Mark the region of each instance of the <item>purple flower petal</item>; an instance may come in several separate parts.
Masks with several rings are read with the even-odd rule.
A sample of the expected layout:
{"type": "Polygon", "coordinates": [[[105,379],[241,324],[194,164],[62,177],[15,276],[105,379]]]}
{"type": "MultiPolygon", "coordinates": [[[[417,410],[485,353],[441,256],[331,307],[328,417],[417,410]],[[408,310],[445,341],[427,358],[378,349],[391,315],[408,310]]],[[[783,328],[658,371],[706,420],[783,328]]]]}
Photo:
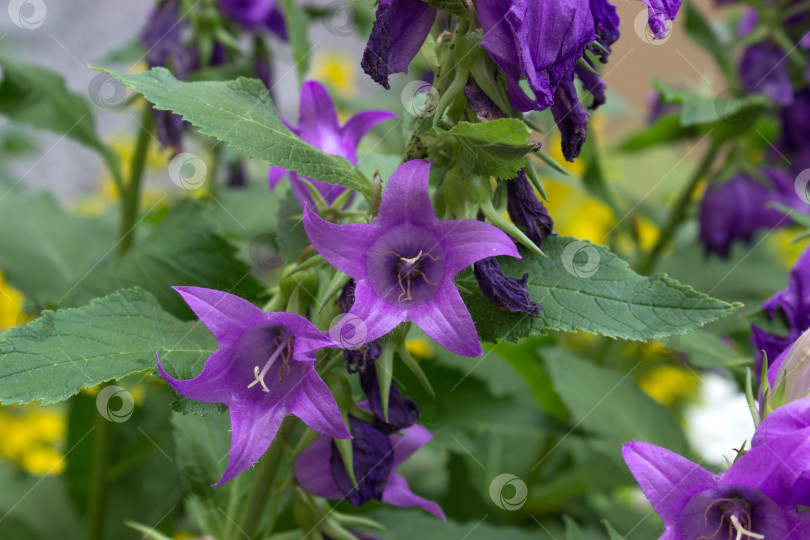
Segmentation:
{"type": "Polygon", "coordinates": [[[385,335],[407,319],[407,311],[400,309],[391,309],[390,305],[380,301],[379,296],[365,281],[357,282],[355,291],[356,301],[347,316],[353,316],[363,322],[362,329],[366,334],[364,342],[372,341],[385,335]]]}
{"type": "Polygon", "coordinates": [[[499,229],[484,222],[470,219],[472,220],[454,220],[441,222],[440,231],[448,245],[454,246],[447,253],[446,271],[454,275],[476,262],[488,257],[503,255],[517,258],[521,258],[514,243],[508,235],[499,229]]]}
{"type": "Polygon", "coordinates": [[[213,333],[220,345],[224,345],[240,336],[234,331],[235,327],[244,329],[267,321],[267,314],[258,307],[239,297],[222,291],[197,287],[173,287],[178,292],[204,325],[213,333]]]}
{"type": "Polygon", "coordinates": [[[355,487],[345,468],[343,461],[335,445],[333,445],[330,461],[330,468],[334,481],[349,502],[356,506],[360,506],[373,499],[382,500],[386,483],[393,471],[393,451],[387,436],[375,427],[363,421],[350,417],[350,425],[353,438],[352,443],[352,459],[355,476],[357,483],[355,487]]]}
{"type": "MultiPolygon", "coordinates": [[[[379,124],[391,119],[399,118],[399,116],[391,112],[379,110],[370,110],[361,112],[351,117],[342,128],[343,143],[344,147],[353,149],[357,148],[362,138],[372,129],[379,124]]],[[[356,157],[353,152],[352,158],[346,158],[356,165],[357,161],[356,157]]]]}
{"type": "Polygon", "coordinates": [[[157,365],[160,374],[178,393],[192,400],[211,403],[226,402],[231,395],[227,385],[228,379],[227,375],[228,355],[217,349],[208,359],[200,375],[191,380],[177,380],[165,371],[159,356],[159,352],[156,353],[157,365]]]}
{"type": "Polygon", "coordinates": [[[433,302],[427,303],[417,307],[411,312],[410,317],[413,322],[438,343],[451,351],[463,356],[473,357],[481,355],[481,348],[473,321],[457,289],[451,282],[437,291],[433,302]]]}
{"type": "Polygon", "coordinates": [[[390,90],[388,76],[394,73],[407,73],[408,65],[418,52],[430,31],[438,10],[421,0],[380,0],[369,40],[363,54],[361,65],[366,73],[376,82],[390,90]]]}
{"type": "Polygon", "coordinates": [[[396,467],[403,463],[419,449],[433,439],[433,435],[425,428],[419,425],[415,425],[401,430],[401,435],[396,433],[389,436],[394,452],[394,466],[396,467]]]}
{"type": "Polygon", "coordinates": [[[275,166],[270,166],[268,172],[268,181],[269,187],[271,191],[275,189],[278,184],[289,171],[283,168],[275,166]]]}
{"type": "Polygon", "coordinates": [[[554,102],[551,107],[553,116],[561,135],[562,153],[567,161],[572,162],[578,157],[587,138],[588,114],[580,102],[574,84],[574,71],[572,69],[561,81],[554,94],[554,102]]]}
{"type": "Polygon", "coordinates": [[[351,437],[346,427],[336,402],[329,389],[313,368],[301,380],[294,392],[290,397],[287,405],[290,413],[298,417],[310,428],[329,437],[345,439],[351,437]]]}
{"type": "Polygon", "coordinates": [[[644,442],[630,442],[623,445],[622,452],[624,460],[647,498],[655,510],[666,523],[675,522],[692,496],[714,486],[716,481],[713,475],[708,471],[675,453],[663,448],[644,442]]]}
{"type": "Polygon", "coordinates": [[[332,266],[357,279],[361,277],[357,270],[359,261],[364,261],[374,239],[374,231],[372,226],[361,224],[339,225],[328,222],[319,217],[315,212],[306,207],[304,211],[304,224],[308,237],[315,248],[332,266]]]}
{"type": "Polygon", "coordinates": [[[783,405],[767,416],[757,428],[751,441],[751,446],[754,447],[784,438],[803,429],[810,427],[810,398],[804,398],[783,405]]]}
{"type": "Polygon", "coordinates": [[[229,411],[232,428],[231,443],[227,467],[221,479],[212,486],[215,487],[223,484],[231,480],[246,470],[258,461],[273,441],[282,421],[286,415],[283,407],[279,406],[273,407],[268,410],[259,411],[250,403],[241,404],[237,402],[230,404],[229,411]]]}
{"type": "Polygon", "coordinates": [[[334,480],[330,468],[330,461],[332,453],[332,442],[330,438],[322,436],[317,436],[314,441],[299,454],[294,463],[294,473],[299,484],[306,490],[314,495],[327,499],[339,499],[344,496],[334,480]]]}
{"type": "Polygon", "coordinates": [[[429,176],[431,163],[423,160],[411,160],[401,165],[393,174],[385,187],[383,194],[377,222],[384,227],[406,222],[425,224],[430,224],[437,221],[429,195],[429,176]]]}
{"type": "Polygon", "coordinates": [[[648,24],[656,39],[664,39],[667,35],[666,22],[674,20],[681,6],[682,0],[640,0],[648,5],[648,24]]]}
{"type": "Polygon", "coordinates": [[[440,506],[436,503],[417,496],[411,492],[406,480],[398,474],[394,473],[389,476],[382,498],[383,501],[394,506],[405,507],[419,507],[446,522],[446,518],[440,506]]]}
{"type": "Polygon", "coordinates": [[[339,136],[340,129],[337,112],[333,102],[326,89],[318,81],[306,81],[302,87],[300,101],[298,126],[291,129],[304,140],[309,143],[328,153],[346,157],[344,149],[339,136]]]}
{"type": "Polygon", "coordinates": [[[740,65],[740,73],[742,86],[746,93],[753,94],[765,94],[775,103],[782,106],[789,105],[793,102],[794,95],[791,80],[789,66],[784,51],[774,43],[764,41],[748,47],[743,54],[740,65]]]}

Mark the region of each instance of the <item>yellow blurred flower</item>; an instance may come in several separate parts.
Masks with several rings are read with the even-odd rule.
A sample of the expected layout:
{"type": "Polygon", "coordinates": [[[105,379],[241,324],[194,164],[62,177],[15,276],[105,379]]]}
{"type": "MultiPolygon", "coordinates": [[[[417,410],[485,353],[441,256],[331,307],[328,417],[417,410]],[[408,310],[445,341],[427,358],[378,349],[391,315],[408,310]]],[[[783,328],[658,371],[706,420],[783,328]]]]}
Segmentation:
{"type": "Polygon", "coordinates": [[[797,235],[804,231],[793,227],[792,228],[776,230],[771,233],[768,240],[777,256],[777,260],[786,268],[792,268],[807,246],[806,242],[802,242],[792,243],[797,235]]]}
{"type": "Polygon", "coordinates": [[[435,353],[431,344],[427,341],[423,339],[414,339],[405,341],[406,350],[413,356],[422,359],[429,360],[433,358],[435,353]]]}
{"type": "Polygon", "coordinates": [[[350,96],[357,93],[356,79],[357,73],[356,60],[352,57],[342,54],[327,52],[320,52],[315,54],[310,69],[310,77],[324,83],[332,90],[345,96],[350,96]]]}
{"type": "Polygon", "coordinates": [[[19,291],[6,283],[1,270],[0,273],[0,332],[4,331],[10,328],[17,326],[23,312],[23,305],[24,297],[19,291]]]}
{"type": "Polygon", "coordinates": [[[692,372],[686,368],[669,365],[662,365],[651,370],[643,375],[639,382],[640,388],[652,398],[662,404],[668,406],[674,404],[681,398],[690,396],[695,394],[699,385],[699,378],[692,372]]]}
{"type": "Polygon", "coordinates": [[[66,434],[67,422],[65,415],[61,410],[54,408],[43,408],[33,405],[23,407],[9,406],[0,409],[0,457],[4,458],[16,463],[28,472],[35,475],[58,474],[63,473],[66,463],[59,449],[66,434]]]}

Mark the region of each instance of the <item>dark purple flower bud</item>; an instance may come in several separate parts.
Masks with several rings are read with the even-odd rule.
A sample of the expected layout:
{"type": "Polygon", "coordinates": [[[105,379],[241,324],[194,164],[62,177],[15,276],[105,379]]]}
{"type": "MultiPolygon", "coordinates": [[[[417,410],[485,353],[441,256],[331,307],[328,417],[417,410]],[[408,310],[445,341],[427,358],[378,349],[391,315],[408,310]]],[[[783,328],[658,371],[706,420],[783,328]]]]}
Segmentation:
{"type": "Polygon", "coordinates": [[[497,106],[478,85],[473,82],[467,85],[464,90],[468,105],[479,120],[483,122],[499,119],[504,117],[503,113],[497,106]]]}
{"type": "Polygon", "coordinates": [[[699,213],[700,227],[700,240],[703,244],[707,254],[714,252],[722,258],[728,258],[732,242],[740,240],[749,242],[758,229],[788,226],[792,222],[779,209],[769,207],[770,203],[776,202],[802,210],[803,203],[795,193],[792,181],[784,170],[773,168],[765,168],[761,171],[772,183],[768,186],[742,173],[720,186],[712,185],[708,187],[703,197],[699,213]]]}
{"type": "Polygon", "coordinates": [[[777,293],[763,304],[763,309],[772,320],[779,318],[783,319],[788,327],[788,336],[782,336],[768,332],[756,326],[752,326],[753,338],[758,367],[757,374],[761,371],[763,359],[761,350],[765,350],[771,367],[779,355],[784,351],[806,330],[810,327],[810,250],[806,250],[792,269],[787,288],[777,293]]]}
{"type": "Polygon", "coordinates": [[[810,89],[804,89],[796,94],[792,104],[781,111],[781,124],[782,132],[775,155],[775,159],[785,159],[790,160],[792,170],[796,175],[805,169],[810,167],[810,124],[807,120],[810,116],[810,89]]]}
{"type": "Polygon", "coordinates": [[[667,34],[666,23],[674,20],[681,6],[682,0],[641,0],[649,6],[648,11],[648,24],[656,39],[663,39],[667,34]]]}
{"type": "Polygon", "coordinates": [[[575,72],[577,76],[583,84],[583,88],[593,96],[593,100],[591,104],[588,108],[590,110],[595,110],[606,102],[606,85],[599,75],[596,75],[579,66],[575,66],[575,72]]]}
{"type": "Polygon", "coordinates": [[[541,247],[545,238],[552,234],[554,223],[545,206],[537,197],[523,170],[521,170],[514,179],[509,180],[507,184],[507,210],[511,219],[517,226],[522,227],[527,235],[537,246],[541,247]]]}
{"type": "Polygon", "coordinates": [[[793,100],[793,92],[788,63],[785,58],[785,52],[773,42],[763,41],[747,48],[743,55],[740,65],[741,82],[744,90],[749,94],[765,94],[777,105],[789,105],[793,100]]]}
{"type": "Polygon", "coordinates": [[[185,124],[182,117],[167,110],[160,110],[154,109],[153,114],[155,121],[155,134],[162,147],[169,150],[175,155],[182,152],[183,144],[183,132],[185,124]]]}
{"type": "Polygon", "coordinates": [[[275,6],[268,14],[263,23],[265,27],[273,33],[280,39],[284,41],[288,41],[288,33],[285,19],[282,10],[275,6]]]}
{"type": "Polygon", "coordinates": [[[479,0],[477,4],[479,17],[484,34],[481,44],[506,75],[508,93],[512,106],[519,111],[544,110],[552,105],[558,85],[566,78],[570,79],[572,71],[587,45],[595,39],[594,21],[588,0],[548,0],[543,2],[524,0],[479,0]],[[529,96],[520,86],[522,76],[528,84],[534,97],[529,96]]]}
{"type": "Polygon", "coordinates": [[[502,271],[496,258],[492,257],[480,260],[474,264],[474,274],[482,292],[491,302],[500,308],[514,312],[522,312],[537,316],[541,311],[541,306],[532,300],[527,289],[528,272],[519,280],[506,276],[502,271]]]}
{"type": "Polygon", "coordinates": [[[392,381],[389,394],[388,421],[384,420],[384,412],[376,367],[373,363],[360,372],[360,383],[368,399],[368,406],[377,419],[376,426],[387,433],[392,433],[414,425],[420,416],[419,408],[413,400],[402,396],[396,384],[392,381]]]}
{"type": "Polygon", "coordinates": [[[394,73],[407,73],[408,65],[418,52],[425,40],[436,18],[437,10],[422,0],[380,0],[372,30],[360,64],[365,72],[375,81],[387,89],[391,88],[387,77],[394,73]]]}
{"type": "Polygon", "coordinates": [[[227,16],[233,20],[245,26],[252,26],[263,22],[270,12],[276,5],[276,0],[220,0],[220,10],[227,16]]]}
{"type": "Polygon", "coordinates": [[[179,0],[163,0],[154,6],[148,17],[147,22],[140,36],[140,40],[146,51],[145,59],[149,67],[162,66],[169,64],[177,64],[178,56],[182,54],[183,47],[182,34],[184,26],[179,19],[179,0]]]}
{"type": "Polygon", "coordinates": [[[572,162],[578,157],[587,138],[588,114],[580,102],[575,88],[572,69],[569,75],[561,81],[554,94],[554,102],[551,107],[553,116],[561,135],[562,153],[567,161],[572,162]]]}
{"type": "Polygon", "coordinates": [[[334,482],[350,503],[355,506],[360,506],[372,500],[382,500],[385,487],[389,476],[393,472],[394,460],[391,443],[386,435],[372,425],[350,416],[349,421],[352,437],[352,460],[357,486],[355,487],[345,467],[338,449],[333,441],[330,462],[330,468],[334,482]]]}
{"type": "Polygon", "coordinates": [[[227,186],[231,188],[243,188],[247,186],[247,179],[244,165],[238,161],[231,164],[228,168],[228,177],[227,186]]]}

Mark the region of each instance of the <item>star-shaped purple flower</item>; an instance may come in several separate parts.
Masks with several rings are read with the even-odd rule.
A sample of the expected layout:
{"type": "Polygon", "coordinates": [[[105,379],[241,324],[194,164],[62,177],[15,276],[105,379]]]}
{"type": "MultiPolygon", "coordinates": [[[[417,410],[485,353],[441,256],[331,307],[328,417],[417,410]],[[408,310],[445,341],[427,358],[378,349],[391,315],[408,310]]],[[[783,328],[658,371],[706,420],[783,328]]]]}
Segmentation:
{"type": "MultiPolygon", "coordinates": [[[[797,511],[797,505],[803,503],[794,488],[803,470],[795,465],[810,458],[810,436],[803,431],[761,442],[736,461],[727,472],[715,475],[696,464],[666,449],[644,442],[631,442],[624,445],[622,453],[627,464],[645,495],[664,522],[664,532],[660,540],[674,540],[700,538],[724,540],[775,538],[786,540],[800,540],[810,537],[810,513],[797,511]]],[[[767,425],[770,415],[760,427],[767,425]]]]}
{"type": "Polygon", "coordinates": [[[186,302],[217,339],[219,347],[208,359],[202,372],[195,379],[180,381],[165,372],[158,354],[158,367],[161,374],[177,392],[190,399],[205,402],[220,402],[228,405],[232,428],[231,445],[228,465],[222,477],[214,486],[228,482],[255,463],[270,446],[283,419],[289,415],[297,416],[312,429],[333,438],[350,438],[339,409],[329,389],[316,372],[314,351],[326,347],[334,347],[334,343],[300,315],[289,313],[267,313],[242,298],[220,291],[194,287],[175,287],[186,302]]]}
{"type": "Polygon", "coordinates": [[[484,258],[499,255],[519,256],[513,241],[496,227],[478,220],[460,220],[442,221],[435,217],[428,190],[429,186],[430,163],[422,160],[413,160],[402,164],[392,176],[384,192],[378,216],[371,224],[338,225],[325,221],[307,207],[304,213],[304,226],[314,247],[331,265],[354,278],[356,284],[354,304],[347,315],[356,317],[365,322],[365,343],[381,337],[403,322],[412,321],[441,345],[460,355],[477,356],[481,351],[474,323],[454,284],[454,277],[463,269],[484,258]]]}
{"type": "MultiPolygon", "coordinates": [[[[375,126],[390,119],[399,118],[396,114],[381,110],[369,110],[354,115],[341,127],[335,106],[326,89],[317,81],[308,81],[302,86],[299,108],[299,120],[297,128],[285,122],[286,126],[303,140],[327,153],[343,157],[357,166],[357,147],[361,139],[375,126]]],[[[290,175],[292,191],[299,203],[303,206],[315,204],[306,185],[298,179],[296,173],[276,166],[271,166],[268,175],[269,186],[272,190],[286,174],[290,175]]],[[[330,204],[348,188],[334,185],[310,178],[306,179],[316,188],[326,202],[330,204]]]]}
{"type": "Polygon", "coordinates": [[[327,436],[319,436],[296,459],[294,469],[297,480],[310,493],[326,499],[346,499],[357,507],[372,499],[379,500],[398,507],[419,507],[444,520],[445,516],[438,504],[420,497],[411,492],[406,480],[395,469],[434,437],[426,429],[416,424],[397,433],[386,435],[370,424],[351,417],[350,421],[354,438],[352,442],[354,471],[357,482],[356,489],[347,473],[336,447],[327,436]]]}

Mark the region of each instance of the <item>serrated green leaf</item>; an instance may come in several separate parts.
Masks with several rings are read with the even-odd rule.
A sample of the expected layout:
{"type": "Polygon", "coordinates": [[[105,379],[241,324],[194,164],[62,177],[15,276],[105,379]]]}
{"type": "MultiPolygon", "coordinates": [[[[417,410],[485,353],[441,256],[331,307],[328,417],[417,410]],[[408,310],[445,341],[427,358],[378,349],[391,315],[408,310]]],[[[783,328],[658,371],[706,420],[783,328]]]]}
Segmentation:
{"type": "Polygon", "coordinates": [[[124,288],[139,286],[151,293],[167,311],[180,318],[189,319],[193,314],[171,286],[197,286],[225,290],[242,297],[253,298],[261,292],[262,286],[250,275],[248,265],[235,258],[236,249],[222,237],[216,234],[207,219],[206,208],[194,199],[186,199],[179,202],[144,241],[123,256],[112,261],[106,265],[100,265],[83,277],[80,281],[59,304],[71,306],[81,305],[96,297],[124,288]]]}
{"type": "Polygon", "coordinates": [[[550,330],[581,331],[613,337],[642,341],[684,333],[731,313],[736,308],[727,303],[707,296],[662,274],[646,277],[636,274],[627,264],[606,247],[569,237],[550,236],[542,245],[547,258],[524,252],[523,259],[499,258],[501,268],[507,276],[519,277],[528,272],[528,289],[533,300],[542,304],[542,313],[535,316],[501,310],[483,296],[471,271],[465,271],[456,282],[468,291],[463,297],[472,314],[481,339],[491,342],[502,338],[515,341],[531,334],[540,334],[550,330]]]}
{"type": "Polygon", "coordinates": [[[162,362],[170,372],[185,379],[198,374],[204,361],[215,349],[214,338],[200,323],[184,323],[165,312],[151,295],[141,289],[135,288],[120,291],[96,300],[85,306],[53,312],[47,311],[37,320],[0,335],[0,403],[27,403],[38,400],[45,404],[61,401],[77,393],[84,387],[90,387],[112,379],[118,379],[137,372],[149,372],[155,369],[155,352],[160,351],[162,362]]]}
{"type": "Polygon", "coordinates": [[[260,80],[241,78],[226,82],[213,81],[179,82],[167,69],[155,68],[147,72],[135,75],[108,72],[116,79],[143,95],[159,109],[173,111],[208,135],[223,141],[232,147],[254,157],[318,180],[354,189],[370,196],[371,184],[362,173],[344,158],[328,154],[303,141],[282,124],[265,85],[260,80]]]}
{"type": "Polygon", "coordinates": [[[93,112],[87,98],[69,91],[63,79],[59,74],[41,66],[22,61],[0,53],[0,67],[2,67],[2,82],[0,82],[0,112],[11,120],[58,133],[74,140],[98,152],[104,160],[115,178],[120,182],[121,172],[117,155],[99,139],[95,129],[93,112]]]}
{"type": "Polygon", "coordinates": [[[528,139],[529,131],[526,125],[518,119],[506,118],[488,122],[478,123],[460,122],[448,131],[437,128],[430,129],[422,138],[433,151],[440,149],[448,151],[453,157],[457,166],[470,173],[508,179],[515,177],[517,173],[527,163],[529,153],[535,149],[535,144],[528,139]]]}

